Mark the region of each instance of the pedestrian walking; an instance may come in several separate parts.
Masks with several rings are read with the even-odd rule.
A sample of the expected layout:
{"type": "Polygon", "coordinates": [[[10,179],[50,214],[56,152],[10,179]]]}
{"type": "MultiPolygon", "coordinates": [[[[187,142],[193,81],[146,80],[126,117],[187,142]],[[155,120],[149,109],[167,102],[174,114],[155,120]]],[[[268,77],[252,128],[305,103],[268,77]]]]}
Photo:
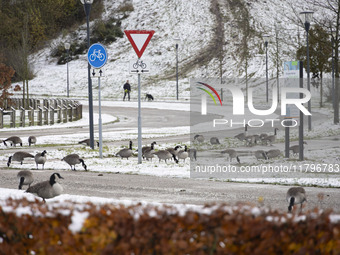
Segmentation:
{"type": "Polygon", "coordinates": [[[130,95],[131,87],[129,83],[129,80],[127,80],[123,87],[124,91],[124,95],[123,100],[124,102],[127,94],[128,96],[128,101],[130,101],[130,95]]]}

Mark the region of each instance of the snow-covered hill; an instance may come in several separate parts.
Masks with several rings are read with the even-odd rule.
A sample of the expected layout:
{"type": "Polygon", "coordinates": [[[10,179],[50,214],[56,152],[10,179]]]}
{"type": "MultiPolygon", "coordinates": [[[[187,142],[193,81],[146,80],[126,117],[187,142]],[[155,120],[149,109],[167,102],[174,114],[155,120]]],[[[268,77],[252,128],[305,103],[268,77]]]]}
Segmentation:
{"type": "MultiPolygon", "coordinates": [[[[151,93],[158,98],[174,98],[176,94],[175,70],[176,60],[175,43],[179,43],[179,72],[180,78],[179,84],[180,98],[187,98],[189,94],[189,77],[220,77],[220,58],[222,54],[222,71],[224,77],[245,77],[244,64],[239,53],[242,48],[242,24],[244,24],[244,15],[248,13],[250,27],[254,30],[253,36],[248,40],[250,55],[248,66],[248,73],[254,77],[265,77],[265,57],[261,38],[263,34],[270,34],[274,43],[276,30],[278,34],[280,47],[278,51],[282,62],[294,59],[295,51],[300,40],[304,38],[303,28],[291,22],[297,18],[292,10],[293,6],[290,0],[274,0],[270,1],[262,0],[253,1],[215,0],[159,0],[155,1],[145,0],[132,0],[134,11],[130,13],[128,18],[122,21],[122,29],[145,30],[156,30],[142,58],[152,63],[151,73],[142,76],[142,93],[151,93]],[[219,42],[223,42],[223,55],[217,48],[219,42]],[[174,39],[180,38],[179,42],[174,39]]],[[[66,95],[66,65],[57,65],[57,60],[50,56],[51,49],[57,45],[66,41],[77,40],[86,36],[86,24],[83,24],[75,34],[62,36],[50,42],[49,46],[30,57],[36,77],[30,83],[30,93],[44,95],[66,95]]],[[[105,76],[101,80],[102,96],[108,98],[122,98],[122,84],[129,79],[133,88],[132,97],[137,98],[137,75],[129,73],[129,61],[138,59],[127,38],[124,36],[106,47],[109,55],[107,64],[103,68],[105,76]]],[[[87,59],[85,54],[79,58],[69,63],[70,79],[70,97],[87,97],[87,59]]],[[[105,10],[101,19],[122,15],[116,11],[121,5],[126,4],[127,0],[104,0],[105,10]]],[[[274,55],[277,50],[270,41],[268,50],[269,54],[269,77],[276,77],[276,72],[274,55]]],[[[94,96],[96,97],[97,80],[93,80],[94,96]]]]}

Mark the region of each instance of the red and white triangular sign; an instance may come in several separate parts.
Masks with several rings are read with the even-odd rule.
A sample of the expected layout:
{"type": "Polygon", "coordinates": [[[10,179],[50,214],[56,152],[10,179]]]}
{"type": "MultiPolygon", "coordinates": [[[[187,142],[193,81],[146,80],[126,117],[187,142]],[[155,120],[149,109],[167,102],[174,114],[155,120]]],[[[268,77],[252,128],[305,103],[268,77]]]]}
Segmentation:
{"type": "Polygon", "coordinates": [[[151,39],[155,31],[151,30],[125,30],[124,32],[128,38],[138,57],[139,58],[141,58],[142,55],[147,46],[151,39]]]}

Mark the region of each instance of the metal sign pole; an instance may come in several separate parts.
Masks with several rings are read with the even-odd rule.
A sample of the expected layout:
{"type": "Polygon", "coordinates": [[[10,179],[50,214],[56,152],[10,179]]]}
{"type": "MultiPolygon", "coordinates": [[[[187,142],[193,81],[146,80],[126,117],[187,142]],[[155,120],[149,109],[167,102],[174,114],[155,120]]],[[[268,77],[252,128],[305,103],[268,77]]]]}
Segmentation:
{"type": "Polygon", "coordinates": [[[140,73],[138,73],[138,164],[141,164],[142,162],[142,140],[141,133],[142,135],[141,122],[141,95],[140,78],[140,73]]]}
{"type": "MultiPolygon", "coordinates": [[[[303,117],[304,117],[303,113],[300,109],[300,118],[299,135],[299,160],[302,161],[304,160],[304,153],[303,149],[304,145],[304,129],[303,131],[304,125],[304,121],[303,117]]],[[[300,65],[300,84],[300,88],[303,88],[303,63],[301,60],[300,65]]],[[[303,98],[303,94],[301,92],[300,94],[300,98],[303,98]]]]}
{"type": "Polygon", "coordinates": [[[101,92],[100,81],[100,77],[98,77],[98,89],[99,111],[99,154],[101,159],[103,157],[102,152],[102,147],[103,149],[102,144],[103,146],[102,139],[102,126],[101,109],[101,92]]]}
{"type": "MultiPolygon", "coordinates": [[[[289,147],[290,143],[289,139],[290,139],[289,135],[290,129],[289,127],[285,127],[285,158],[289,158],[289,147]]],[[[290,123],[289,125],[291,125],[290,123]]]]}

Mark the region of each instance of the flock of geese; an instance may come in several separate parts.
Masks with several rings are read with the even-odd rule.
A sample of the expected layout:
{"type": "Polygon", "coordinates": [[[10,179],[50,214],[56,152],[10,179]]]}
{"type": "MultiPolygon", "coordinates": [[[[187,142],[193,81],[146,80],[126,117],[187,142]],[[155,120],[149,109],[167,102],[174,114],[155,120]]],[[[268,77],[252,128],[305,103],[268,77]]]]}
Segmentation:
{"type": "MultiPolygon", "coordinates": [[[[184,145],[184,149],[183,150],[181,145],[177,145],[173,148],[162,149],[156,151],[154,146],[158,143],[154,141],[155,142],[152,142],[150,146],[143,146],[142,149],[142,158],[148,161],[153,159],[156,155],[159,160],[160,163],[162,159],[167,164],[167,160],[171,160],[173,159],[177,164],[182,159],[184,163],[187,158],[197,159],[196,158],[196,150],[194,149],[188,149],[187,145],[184,145]]],[[[135,152],[138,152],[138,150],[133,150],[132,145],[133,145],[132,141],[129,141],[129,147],[121,149],[120,151],[116,153],[116,156],[120,156],[119,157],[128,159],[128,158],[133,156],[135,152]]]]}
{"type": "MultiPolygon", "coordinates": [[[[64,178],[58,173],[53,173],[48,180],[36,184],[31,186],[34,181],[33,173],[29,170],[21,170],[17,175],[19,182],[18,188],[21,189],[24,185],[28,185],[26,192],[31,193],[43,199],[43,200],[55,197],[63,193],[63,187],[56,181],[64,178]]],[[[187,158],[196,159],[197,150],[193,148],[188,149],[187,145],[182,146],[178,145],[173,148],[169,148],[156,151],[155,148],[156,143],[154,140],[151,145],[142,147],[142,157],[146,160],[151,160],[157,155],[159,162],[173,159],[177,163],[181,160],[185,161],[187,158]]],[[[276,137],[277,128],[274,129],[274,135],[268,135],[264,134],[247,136],[247,125],[244,132],[235,136],[235,137],[246,144],[251,146],[258,143],[259,141],[263,144],[272,145],[276,137]]],[[[34,158],[37,169],[40,164],[43,170],[46,162],[46,149],[40,153],[33,155],[27,152],[21,151],[16,152],[8,158],[7,166],[9,167],[13,160],[23,164],[24,158],[34,158]]],[[[303,187],[292,187],[287,191],[286,198],[289,204],[287,212],[291,212],[294,205],[301,205],[300,210],[302,210],[302,204],[306,201],[306,193],[303,187]]],[[[81,164],[86,171],[87,167],[83,159],[77,154],[70,154],[62,159],[74,170],[77,164],[81,164]]],[[[270,151],[257,150],[254,156],[258,159],[267,159],[279,156],[281,154],[280,150],[268,150],[270,151]]],[[[116,155],[127,159],[133,156],[135,152],[132,147],[133,143],[129,140],[129,146],[120,150],[116,155]]],[[[22,141],[20,137],[16,136],[12,136],[2,141],[6,147],[10,143],[14,147],[18,144],[22,146],[22,141]]],[[[220,153],[228,154],[230,162],[234,158],[240,163],[239,157],[234,149],[226,149],[220,153]]],[[[205,140],[203,135],[196,135],[193,139],[201,144],[205,140]]],[[[37,140],[33,135],[28,138],[28,145],[36,144],[37,140]]],[[[220,144],[218,137],[212,137],[210,140],[211,145],[220,144]]],[[[294,154],[298,153],[298,146],[293,146],[289,148],[294,154]]],[[[89,138],[78,143],[89,145],[89,138]]]]}
{"type": "MultiPolygon", "coordinates": [[[[278,128],[274,128],[273,134],[269,134],[265,133],[248,135],[248,126],[246,123],[244,132],[238,134],[233,137],[242,142],[246,146],[252,147],[253,146],[258,145],[271,146],[275,143],[277,135],[278,128]]],[[[258,150],[254,151],[254,155],[257,160],[267,160],[281,156],[282,152],[278,149],[271,149],[269,150],[258,150]]],[[[226,154],[231,163],[233,158],[239,163],[241,163],[239,155],[235,149],[229,148],[220,152],[223,154],[226,154]]],[[[295,156],[299,154],[299,145],[293,145],[289,147],[289,151],[295,156]]],[[[205,136],[198,134],[194,136],[194,142],[201,143],[205,142],[205,136]]],[[[217,145],[221,144],[217,137],[210,137],[210,145],[217,145]]],[[[304,144],[308,144],[305,141],[304,144]]]]}
{"type": "MultiPolygon", "coordinates": [[[[19,189],[21,190],[24,184],[29,186],[25,192],[33,194],[43,199],[44,203],[46,203],[46,199],[53,198],[63,193],[63,187],[57,182],[56,178],[65,179],[58,173],[53,173],[50,177],[50,179],[46,181],[40,182],[32,186],[30,185],[34,182],[34,178],[32,172],[28,170],[23,170],[17,173],[17,177],[19,181],[19,189]]],[[[303,203],[308,200],[306,198],[306,193],[303,187],[291,187],[286,194],[286,199],[289,204],[288,208],[288,212],[292,212],[294,205],[300,204],[300,212],[302,211],[303,203]]]]}
{"type": "MultiPolygon", "coordinates": [[[[47,159],[46,155],[48,151],[44,150],[42,152],[37,153],[34,155],[30,153],[23,151],[18,151],[16,152],[8,158],[7,165],[9,168],[13,161],[19,162],[22,165],[25,159],[30,158],[34,158],[36,165],[37,170],[40,164],[41,165],[43,170],[47,159]]],[[[61,160],[66,162],[71,168],[71,170],[76,170],[74,165],[81,164],[86,171],[87,167],[83,159],[77,154],[70,154],[61,159],[61,160]]],[[[12,136],[2,141],[6,147],[7,145],[8,147],[8,143],[15,147],[18,143],[21,147],[23,145],[22,140],[20,137],[16,136],[12,136]]],[[[32,144],[36,144],[37,140],[38,139],[34,136],[29,136],[28,139],[28,143],[30,147],[32,144]]]]}
{"type": "MultiPolygon", "coordinates": [[[[158,143],[154,142],[149,146],[142,147],[142,158],[148,161],[157,156],[160,163],[162,159],[167,163],[168,160],[174,160],[177,164],[182,159],[184,163],[187,158],[196,159],[196,153],[197,153],[195,149],[188,149],[187,145],[182,146],[178,145],[173,148],[169,148],[162,150],[155,150],[155,145],[158,143]]],[[[19,162],[22,165],[25,159],[30,158],[34,158],[36,165],[37,170],[40,164],[43,170],[47,159],[46,155],[47,151],[45,150],[34,155],[30,153],[23,151],[18,151],[9,157],[7,163],[7,165],[9,168],[13,161],[19,162]]],[[[70,167],[75,172],[77,164],[81,164],[84,169],[87,170],[87,166],[82,158],[77,154],[73,153],[68,155],[61,159],[61,160],[66,162],[70,167]]],[[[129,146],[118,151],[115,156],[127,159],[134,156],[136,151],[132,147],[133,143],[129,140],[129,146]]],[[[19,144],[21,147],[23,144],[22,139],[17,136],[12,136],[2,141],[6,145],[4,146],[9,146],[9,142],[14,147],[19,144]]],[[[34,136],[30,136],[28,139],[29,146],[36,143],[38,139],[34,136]]],[[[81,144],[90,145],[90,139],[86,139],[78,142],[81,144]]],[[[96,145],[99,145],[98,141],[96,145]]]]}

